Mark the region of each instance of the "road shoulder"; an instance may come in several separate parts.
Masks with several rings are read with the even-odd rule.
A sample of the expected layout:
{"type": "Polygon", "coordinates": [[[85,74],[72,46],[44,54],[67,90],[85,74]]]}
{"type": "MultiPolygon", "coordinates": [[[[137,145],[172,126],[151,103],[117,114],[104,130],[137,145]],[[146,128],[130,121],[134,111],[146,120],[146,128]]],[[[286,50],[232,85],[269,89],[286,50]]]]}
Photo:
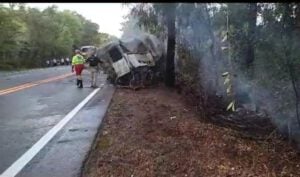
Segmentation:
{"type": "Polygon", "coordinates": [[[82,165],[91,147],[93,141],[104,116],[111,99],[115,88],[109,85],[105,85],[74,117],[46,146],[42,151],[38,153],[36,157],[28,164],[25,167],[17,176],[20,177],[34,176],[53,177],[72,177],[79,176],[81,171],[82,165]]]}

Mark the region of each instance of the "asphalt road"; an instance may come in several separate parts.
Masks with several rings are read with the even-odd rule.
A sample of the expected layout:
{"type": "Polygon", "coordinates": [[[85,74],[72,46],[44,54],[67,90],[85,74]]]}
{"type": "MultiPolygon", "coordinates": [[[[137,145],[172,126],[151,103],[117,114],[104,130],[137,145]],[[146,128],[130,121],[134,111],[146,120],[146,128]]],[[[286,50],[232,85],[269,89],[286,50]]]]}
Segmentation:
{"type": "MultiPolygon", "coordinates": [[[[33,70],[25,72],[6,74],[0,73],[0,173],[2,176],[7,170],[15,162],[56,125],[71,111],[96,89],[89,88],[90,82],[88,70],[83,72],[84,84],[84,89],[78,89],[75,85],[76,79],[74,75],[69,76],[65,74],[70,74],[70,66],[62,66],[53,68],[33,70]],[[37,81],[43,80],[43,83],[37,81]]],[[[114,89],[112,86],[106,84],[106,77],[101,74],[98,80],[99,90],[73,117],[33,158],[15,176],[47,177],[64,176],[79,176],[81,165],[89,149],[112,96],[114,89]]]]}

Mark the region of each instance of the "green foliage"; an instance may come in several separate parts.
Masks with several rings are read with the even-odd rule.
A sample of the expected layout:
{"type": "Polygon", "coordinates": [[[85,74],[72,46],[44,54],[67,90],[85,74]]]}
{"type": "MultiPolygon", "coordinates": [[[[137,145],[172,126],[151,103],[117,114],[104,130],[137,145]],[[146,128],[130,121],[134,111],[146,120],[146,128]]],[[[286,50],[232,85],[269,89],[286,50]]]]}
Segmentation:
{"type": "Polygon", "coordinates": [[[97,24],[93,23],[77,13],[69,10],[59,11],[55,5],[47,8],[42,11],[38,9],[26,7],[24,4],[11,4],[10,7],[0,6],[0,64],[1,70],[6,69],[16,69],[20,67],[25,68],[39,67],[43,65],[47,59],[66,57],[72,55],[74,46],[79,47],[83,45],[94,45],[99,46],[110,39],[109,35],[98,32],[99,28],[97,24]]]}
{"type": "Polygon", "coordinates": [[[125,17],[129,20],[123,24],[123,28],[127,26],[127,27],[131,26],[130,30],[135,30],[133,29],[139,28],[146,32],[156,35],[156,36],[160,36],[160,34],[164,32],[164,24],[160,22],[159,17],[163,19],[164,17],[163,15],[159,14],[160,10],[159,8],[160,6],[149,4],[151,3],[142,3],[138,4],[134,5],[136,6],[131,7],[130,13],[129,15],[125,17]],[[132,23],[136,24],[132,26],[131,22],[132,23]],[[136,20],[137,18],[137,22],[135,22],[136,20]]]}
{"type": "MultiPolygon", "coordinates": [[[[231,74],[228,72],[224,72],[222,75],[222,77],[226,78],[224,80],[224,84],[226,88],[226,92],[227,96],[231,97],[231,99],[235,99],[233,97],[233,92],[232,87],[233,87],[231,74]]],[[[231,101],[227,108],[227,110],[228,110],[232,109],[230,110],[235,111],[235,101],[233,101],[235,100],[231,101]]]]}
{"type": "Polygon", "coordinates": [[[232,109],[232,111],[235,111],[235,104],[233,100],[232,103],[231,101],[226,110],[228,110],[232,109]]]}

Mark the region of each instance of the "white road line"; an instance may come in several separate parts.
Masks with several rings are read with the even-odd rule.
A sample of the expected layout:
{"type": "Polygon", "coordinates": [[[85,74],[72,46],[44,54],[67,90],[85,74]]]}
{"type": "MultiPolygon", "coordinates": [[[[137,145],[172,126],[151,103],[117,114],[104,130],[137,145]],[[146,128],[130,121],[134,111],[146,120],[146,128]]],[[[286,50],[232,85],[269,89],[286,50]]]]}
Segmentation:
{"type": "Polygon", "coordinates": [[[101,88],[97,88],[90,94],[80,103],[71,111],[57,124],[50,130],[37,142],[28,150],[17,160],[7,169],[0,175],[0,177],[15,177],[25,166],[48,142],[66,125],[74,116],[101,88]]]}

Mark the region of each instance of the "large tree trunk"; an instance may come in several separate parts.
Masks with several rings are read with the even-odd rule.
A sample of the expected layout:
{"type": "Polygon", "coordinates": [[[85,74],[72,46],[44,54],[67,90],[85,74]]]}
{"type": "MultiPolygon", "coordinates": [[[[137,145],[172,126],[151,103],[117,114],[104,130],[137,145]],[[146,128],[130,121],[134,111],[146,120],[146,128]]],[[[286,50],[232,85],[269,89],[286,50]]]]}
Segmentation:
{"type": "Polygon", "coordinates": [[[300,3],[296,3],[295,6],[296,6],[295,11],[295,16],[296,14],[295,21],[295,27],[297,31],[300,31],[300,3]]]}
{"type": "Polygon", "coordinates": [[[203,4],[203,7],[204,19],[206,19],[207,23],[207,27],[209,34],[211,41],[212,39],[212,44],[210,48],[210,50],[212,58],[212,62],[211,73],[214,73],[214,76],[209,76],[214,78],[213,79],[214,83],[212,83],[211,89],[208,91],[211,91],[211,94],[216,94],[216,88],[220,87],[219,86],[218,79],[220,76],[218,64],[219,61],[220,63],[221,57],[220,59],[220,54],[217,48],[215,36],[213,30],[212,24],[210,18],[209,12],[207,4],[203,4]]]}
{"type": "MultiPolygon", "coordinates": [[[[295,64],[292,60],[291,55],[291,47],[290,47],[287,42],[284,46],[286,64],[290,77],[295,97],[295,105],[296,119],[298,123],[299,128],[300,126],[300,111],[299,107],[300,103],[300,96],[299,89],[297,83],[297,77],[295,71],[295,64]]],[[[288,41],[292,41],[293,33],[295,29],[295,25],[291,16],[292,9],[291,4],[286,3],[282,6],[284,7],[283,20],[282,32],[280,33],[286,33],[288,41]]]]}
{"type": "Polygon", "coordinates": [[[166,69],[166,73],[165,82],[166,86],[173,87],[175,84],[175,67],[174,63],[175,51],[176,38],[175,25],[175,7],[177,6],[170,4],[169,9],[168,7],[167,18],[168,35],[167,46],[167,50],[166,69]]]}
{"type": "Polygon", "coordinates": [[[257,17],[257,3],[249,3],[249,22],[248,20],[249,27],[248,44],[246,54],[246,64],[247,68],[251,67],[254,61],[255,57],[255,47],[254,49],[255,42],[255,38],[256,32],[255,34],[256,29],[257,17]]]}

